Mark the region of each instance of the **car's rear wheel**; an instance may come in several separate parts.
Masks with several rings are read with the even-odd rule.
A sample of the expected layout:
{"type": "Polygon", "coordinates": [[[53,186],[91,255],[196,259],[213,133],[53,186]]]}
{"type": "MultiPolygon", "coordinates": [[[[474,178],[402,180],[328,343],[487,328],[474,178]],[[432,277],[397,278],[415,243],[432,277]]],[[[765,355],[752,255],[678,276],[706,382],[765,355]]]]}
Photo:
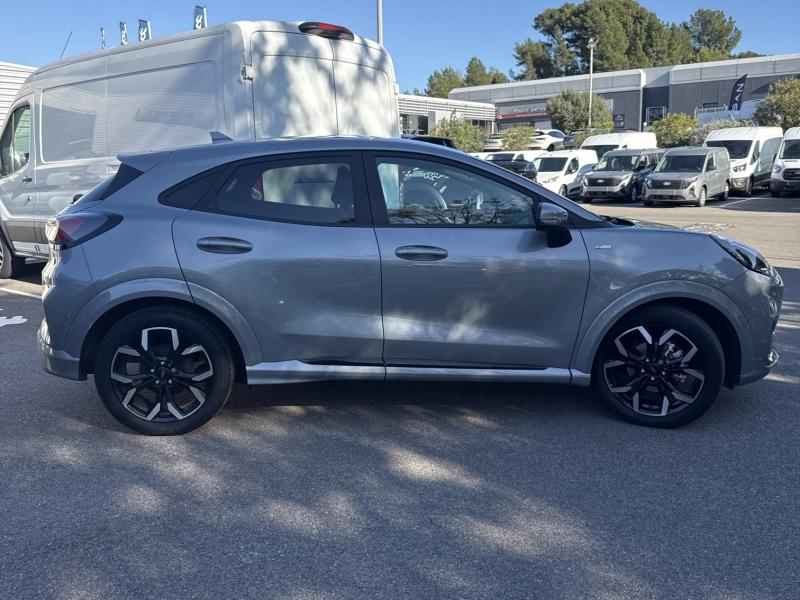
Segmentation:
{"type": "Polygon", "coordinates": [[[655,205],[655,202],[652,200],[648,200],[647,199],[643,200],[643,206],[651,207],[655,205]]]}
{"type": "Polygon", "coordinates": [[[719,340],[707,323],[691,311],[676,306],[657,306],[643,309],[626,317],[611,330],[602,343],[594,365],[593,380],[595,388],[607,406],[624,419],[642,425],[660,427],[676,427],[693,421],[707,411],[717,397],[724,379],[724,355],[719,340]]]}
{"type": "Polygon", "coordinates": [[[25,258],[14,256],[10,247],[6,242],[4,237],[0,234],[0,279],[7,279],[19,273],[25,265],[25,258]]]}
{"type": "Polygon", "coordinates": [[[234,379],[234,365],[231,351],[225,339],[213,324],[193,315],[167,308],[150,308],[135,312],[118,321],[101,340],[96,352],[95,369],[95,384],[102,401],[111,414],[124,425],[140,433],[151,435],[175,435],[189,432],[207,423],[225,404],[231,392],[234,379]]]}

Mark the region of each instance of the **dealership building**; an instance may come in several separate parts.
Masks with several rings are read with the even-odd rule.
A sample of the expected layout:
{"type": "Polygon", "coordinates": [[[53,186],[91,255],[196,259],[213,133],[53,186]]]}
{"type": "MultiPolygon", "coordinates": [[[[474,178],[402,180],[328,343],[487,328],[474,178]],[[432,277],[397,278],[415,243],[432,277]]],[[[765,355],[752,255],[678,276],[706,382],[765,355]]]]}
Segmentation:
{"type": "MultiPolygon", "coordinates": [[[[594,75],[592,84],[594,92],[601,96],[610,107],[614,118],[615,130],[640,130],[669,113],[701,114],[705,112],[723,112],[729,109],[733,89],[737,82],[743,83],[742,110],[767,94],[770,84],[781,79],[800,77],[800,53],[662,67],[600,73],[594,75]]],[[[449,95],[451,100],[492,103],[497,109],[497,130],[524,123],[540,128],[552,127],[546,108],[547,100],[567,90],[589,91],[589,75],[574,76],[453,89],[449,95]]]]}
{"type": "Polygon", "coordinates": [[[412,134],[428,134],[441,120],[456,118],[469,120],[489,133],[493,131],[496,114],[496,109],[493,103],[470,101],[403,94],[398,94],[398,106],[402,132],[412,134]]]}
{"type": "Polygon", "coordinates": [[[36,68],[14,64],[0,61],[0,127],[15,97],[17,91],[25,80],[36,68]]]}

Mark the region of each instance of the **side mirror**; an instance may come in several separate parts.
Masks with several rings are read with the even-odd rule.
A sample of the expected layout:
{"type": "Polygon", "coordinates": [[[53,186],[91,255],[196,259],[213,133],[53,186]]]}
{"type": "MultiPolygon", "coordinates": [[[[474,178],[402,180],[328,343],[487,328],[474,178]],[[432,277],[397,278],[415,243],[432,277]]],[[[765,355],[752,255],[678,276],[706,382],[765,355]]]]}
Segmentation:
{"type": "Polygon", "coordinates": [[[541,202],[536,206],[534,215],[536,227],[541,230],[553,230],[564,229],[568,226],[569,220],[569,213],[564,208],[548,202],[541,202]]]}
{"type": "Polygon", "coordinates": [[[752,156],[750,163],[753,164],[755,164],[758,160],[760,156],[760,153],[757,151],[755,151],[752,156]]]}

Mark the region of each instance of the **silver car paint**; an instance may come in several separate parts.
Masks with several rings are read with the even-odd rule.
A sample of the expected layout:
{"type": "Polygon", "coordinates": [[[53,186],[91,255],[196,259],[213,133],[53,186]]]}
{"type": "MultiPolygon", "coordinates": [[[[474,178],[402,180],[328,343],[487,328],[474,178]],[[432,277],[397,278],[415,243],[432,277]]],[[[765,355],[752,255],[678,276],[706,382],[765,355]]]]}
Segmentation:
{"type": "Polygon", "coordinates": [[[250,384],[336,378],[457,378],[537,380],[588,384],[595,352],[604,334],[620,316],[649,301],[672,298],[698,299],[724,312],[735,329],[742,352],[741,381],[763,376],[782,291],[781,279],[748,272],[707,235],[669,228],[597,226],[572,230],[572,242],[560,249],[542,247],[543,232],[517,229],[321,227],[232,218],[159,205],[155,196],[175,183],[215,165],[249,157],[302,151],[365,150],[422,153],[479,168],[560,206],[596,225],[605,225],[601,218],[523,178],[452,150],[414,142],[350,138],[223,144],[123,159],[149,171],[101,204],[100,210],[124,213],[125,219],[114,229],[77,247],[54,254],[46,270],[44,304],[46,318],[39,336],[45,368],[64,377],[86,377],[77,364],[89,328],[109,309],[131,299],[167,297],[201,305],[219,318],[240,345],[250,384]],[[224,257],[197,254],[193,245],[201,235],[251,236],[257,252],[236,265],[224,257]],[[390,258],[398,244],[431,243],[448,248],[453,256],[430,270],[430,264],[396,263],[390,258]]]}

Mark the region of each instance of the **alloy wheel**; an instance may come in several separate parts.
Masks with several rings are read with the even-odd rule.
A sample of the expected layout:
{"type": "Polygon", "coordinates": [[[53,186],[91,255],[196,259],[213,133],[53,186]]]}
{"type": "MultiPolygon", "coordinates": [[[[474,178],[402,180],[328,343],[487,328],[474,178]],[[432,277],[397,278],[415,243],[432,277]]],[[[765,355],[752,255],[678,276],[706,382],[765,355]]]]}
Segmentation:
{"type": "Polygon", "coordinates": [[[703,390],[706,378],[703,360],[694,342],[676,329],[640,325],[624,332],[615,338],[603,362],[603,370],[606,385],[616,400],[626,407],[641,415],[662,417],[682,411],[696,401],[703,390]]]}
{"type": "Polygon", "coordinates": [[[203,346],[178,329],[165,327],[156,327],[143,330],[124,345],[117,348],[111,362],[110,376],[113,390],[122,406],[137,417],[149,422],[168,423],[186,419],[202,407],[214,378],[214,370],[208,353],[203,346]]]}

